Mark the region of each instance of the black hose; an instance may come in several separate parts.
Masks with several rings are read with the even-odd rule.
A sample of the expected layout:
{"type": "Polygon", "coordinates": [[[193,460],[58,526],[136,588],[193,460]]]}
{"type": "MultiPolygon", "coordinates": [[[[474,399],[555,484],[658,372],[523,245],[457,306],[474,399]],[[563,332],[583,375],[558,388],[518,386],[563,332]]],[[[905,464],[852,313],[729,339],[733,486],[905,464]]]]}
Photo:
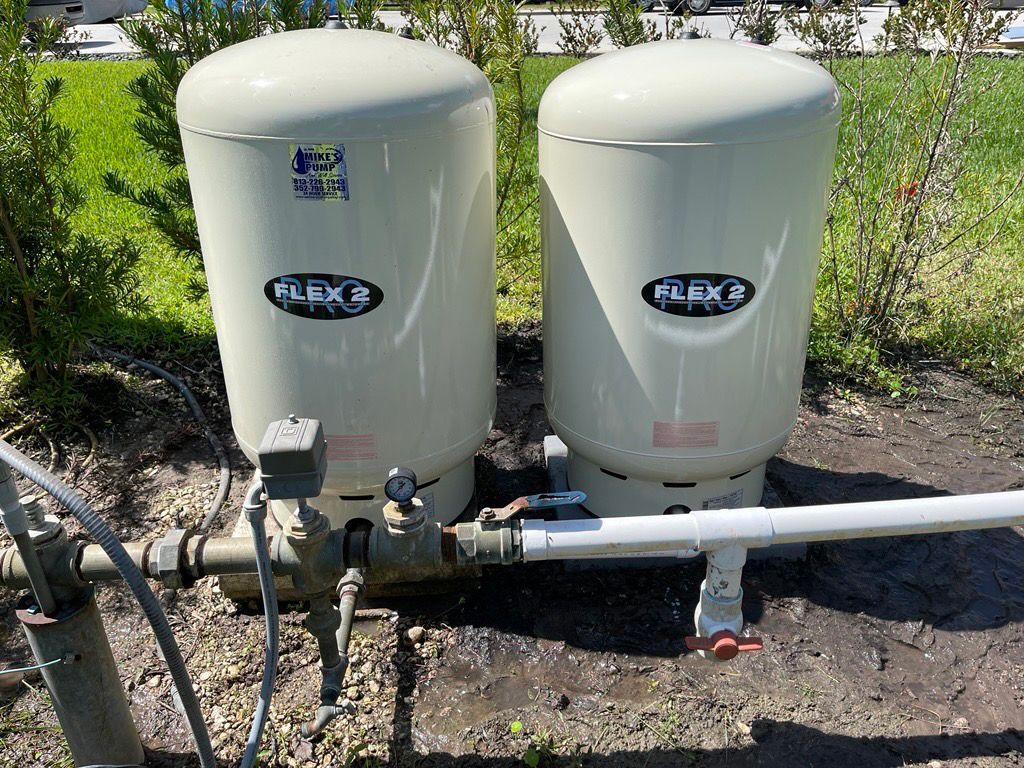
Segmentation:
{"type": "Polygon", "coordinates": [[[148,371],[163,379],[176,388],[186,401],[196,421],[203,429],[205,437],[216,455],[220,469],[220,478],[219,489],[199,527],[199,533],[206,533],[215,520],[230,491],[231,477],[230,459],[221,441],[209,426],[204,412],[192,392],[182,380],[159,366],[106,348],[94,347],[96,352],[112,357],[128,365],[135,365],[148,371]]]}
{"type": "Polygon", "coordinates": [[[46,491],[72,514],[109,557],[132,592],[150,624],[167,664],[170,675],[180,695],[188,724],[192,733],[203,768],[216,768],[216,762],[208,731],[186,665],[164,612],[140,571],[110,528],[73,489],[5,441],[0,440],[0,460],[46,491]]]}

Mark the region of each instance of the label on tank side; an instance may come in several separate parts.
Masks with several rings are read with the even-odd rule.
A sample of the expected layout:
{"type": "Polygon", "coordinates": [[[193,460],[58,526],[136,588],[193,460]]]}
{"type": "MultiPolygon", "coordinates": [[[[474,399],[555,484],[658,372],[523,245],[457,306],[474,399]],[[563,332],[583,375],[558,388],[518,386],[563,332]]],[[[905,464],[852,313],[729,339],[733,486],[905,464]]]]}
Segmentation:
{"type": "Polygon", "coordinates": [[[719,443],[719,429],[720,425],[718,421],[706,422],[670,422],[654,421],[652,432],[652,448],[678,448],[717,447],[719,443]]]}
{"type": "Polygon", "coordinates": [[[688,317],[711,317],[735,312],[750,303],[755,293],[755,286],[749,281],[738,276],[715,273],[684,273],[657,278],[643,286],[641,296],[645,302],[656,309],[669,314],[688,317]]]}
{"type": "Polygon", "coordinates": [[[325,436],[327,443],[327,460],[335,462],[342,461],[374,460],[378,458],[376,443],[376,436],[372,434],[348,435],[329,434],[325,436]]]}
{"type": "Polygon", "coordinates": [[[328,143],[312,144],[299,144],[289,143],[289,151],[292,191],[295,199],[310,200],[327,200],[348,201],[350,196],[344,145],[328,143]]]}
{"type": "Polygon", "coordinates": [[[367,314],[384,302],[384,292],[376,285],[364,279],[347,276],[324,273],[298,273],[274,277],[265,284],[264,292],[268,300],[276,307],[292,315],[321,320],[336,320],[352,318],[367,314]]]}
{"type": "Polygon", "coordinates": [[[743,504],[743,490],[739,489],[730,493],[705,499],[702,503],[702,510],[708,510],[731,509],[742,508],[743,504]]]}

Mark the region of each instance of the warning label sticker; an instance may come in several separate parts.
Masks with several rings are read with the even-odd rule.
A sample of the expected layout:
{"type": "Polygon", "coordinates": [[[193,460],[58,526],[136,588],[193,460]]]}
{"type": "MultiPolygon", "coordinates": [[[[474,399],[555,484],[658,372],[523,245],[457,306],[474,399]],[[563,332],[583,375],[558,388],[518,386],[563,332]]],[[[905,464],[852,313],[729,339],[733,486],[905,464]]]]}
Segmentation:
{"type": "Polygon", "coordinates": [[[295,199],[324,200],[349,200],[349,188],[344,144],[289,144],[292,189],[295,199]]]}
{"type": "Polygon", "coordinates": [[[372,433],[362,435],[326,435],[327,445],[327,459],[332,462],[347,461],[376,460],[377,456],[376,437],[372,433]]]}
{"type": "Polygon", "coordinates": [[[657,448],[681,448],[704,447],[717,447],[719,439],[719,422],[666,422],[654,421],[653,426],[652,447],[657,448]]]}
{"type": "Polygon", "coordinates": [[[705,499],[702,503],[702,510],[708,510],[731,509],[741,508],[743,505],[743,490],[739,489],[730,493],[705,499]]]}

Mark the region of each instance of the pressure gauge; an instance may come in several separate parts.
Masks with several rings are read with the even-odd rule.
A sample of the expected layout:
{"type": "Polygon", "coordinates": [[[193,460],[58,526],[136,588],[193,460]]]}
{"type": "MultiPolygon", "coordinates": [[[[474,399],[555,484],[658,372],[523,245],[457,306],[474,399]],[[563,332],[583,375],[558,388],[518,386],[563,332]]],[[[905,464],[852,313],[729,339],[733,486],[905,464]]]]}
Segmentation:
{"type": "Polygon", "coordinates": [[[386,497],[400,505],[408,504],[414,497],[417,489],[417,481],[415,473],[410,469],[402,467],[396,467],[391,469],[384,487],[386,497]]]}

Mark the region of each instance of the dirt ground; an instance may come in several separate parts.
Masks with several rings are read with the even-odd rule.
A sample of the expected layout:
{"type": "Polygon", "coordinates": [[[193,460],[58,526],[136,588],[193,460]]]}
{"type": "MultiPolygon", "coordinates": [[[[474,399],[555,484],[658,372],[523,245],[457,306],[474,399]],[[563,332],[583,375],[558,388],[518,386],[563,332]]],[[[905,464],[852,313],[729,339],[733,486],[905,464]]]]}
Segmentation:
{"type": "MultiPolygon", "coordinates": [[[[719,665],[683,651],[704,566],[697,561],[669,569],[583,570],[554,566],[496,569],[472,591],[374,602],[394,610],[389,618],[359,622],[347,693],[358,707],[314,744],[300,740],[297,726],[313,712],[319,680],[315,650],[296,611],[282,616],[282,660],[262,764],[276,766],[407,766],[495,768],[520,765],[647,766],[1024,766],[1024,542],[1018,529],[810,546],[806,559],[757,561],[746,568],[744,609],[752,632],[764,638],[765,650],[719,665]]],[[[809,371],[799,423],[787,446],[769,465],[769,481],[786,504],[799,505],[1024,488],[1024,407],[937,365],[918,365],[917,395],[909,401],[840,388],[809,371]]],[[[59,465],[126,539],[160,534],[173,525],[195,525],[216,489],[216,463],[175,390],[145,374],[110,371],[97,374],[90,386],[98,455],[83,466],[90,443],[79,428],[48,436],[60,451],[59,465]]],[[[203,704],[222,766],[238,764],[261,674],[262,617],[253,604],[236,605],[207,583],[179,594],[170,612],[203,704]]],[[[541,441],[548,432],[542,401],[541,352],[537,332],[502,337],[499,347],[499,414],[477,464],[480,502],[495,505],[546,486],[541,441]]],[[[102,585],[97,594],[151,766],[197,766],[145,621],[122,585],[102,585]]],[[[71,765],[40,677],[31,677],[0,708],[0,767],[71,765]]],[[[203,359],[161,361],[193,387],[232,454],[235,483],[216,530],[230,532],[251,467],[233,444],[216,354],[203,359]]],[[[30,654],[14,618],[15,593],[0,591],[0,662],[25,661],[30,654]]],[[[47,460],[50,446],[39,433],[19,437],[22,447],[47,460]]]]}

